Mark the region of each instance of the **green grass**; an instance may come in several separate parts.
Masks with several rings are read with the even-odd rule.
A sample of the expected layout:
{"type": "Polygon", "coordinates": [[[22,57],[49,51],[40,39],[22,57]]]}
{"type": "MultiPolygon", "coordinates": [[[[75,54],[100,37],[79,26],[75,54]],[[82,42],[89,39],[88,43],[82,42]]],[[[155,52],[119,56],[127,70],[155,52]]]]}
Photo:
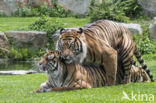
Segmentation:
{"type": "MultiPolygon", "coordinates": [[[[3,17],[5,18],[1,17],[0,18],[0,31],[5,32],[8,30],[17,30],[25,28],[33,22],[39,18],[37,17],[25,17],[27,18],[21,17],[7,17],[9,18],[3,17]]],[[[52,17],[54,18],[49,18],[50,21],[57,21],[62,24],[63,22],[63,27],[74,27],[85,26],[83,25],[89,23],[89,18],[75,18],[71,17],[67,18],[56,18],[52,17]]]]}
{"type": "MultiPolygon", "coordinates": [[[[125,100],[120,100],[123,96],[123,91],[124,91],[130,96],[132,91],[136,94],[144,94],[146,93],[149,97],[150,98],[149,94],[155,95],[154,99],[155,99],[154,103],[156,102],[156,82],[152,83],[133,83],[125,85],[120,85],[108,87],[97,88],[80,90],[61,92],[53,92],[34,94],[29,94],[29,92],[34,90],[38,88],[40,84],[46,81],[48,76],[44,73],[40,73],[38,74],[32,74],[19,76],[0,76],[0,103],[112,103],[118,103],[123,102],[123,103],[127,102],[131,103],[131,101],[125,100]]],[[[152,72],[155,78],[156,78],[156,54],[154,55],[148,55],[144,56],[144,58],[148,66],[152,72]]],[[[140,103],[143,103],[143,101],[140,101],[140,103]]],[[[152,103],[153,102],[146,102],[148,103],[152,103]]]]}

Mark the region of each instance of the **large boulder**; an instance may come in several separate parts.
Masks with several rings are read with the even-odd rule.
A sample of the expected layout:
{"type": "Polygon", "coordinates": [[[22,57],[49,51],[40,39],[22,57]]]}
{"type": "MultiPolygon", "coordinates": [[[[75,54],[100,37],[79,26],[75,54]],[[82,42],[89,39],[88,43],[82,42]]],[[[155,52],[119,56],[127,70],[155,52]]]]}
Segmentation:
{"type": "Polygon", "coordinates": [[[45,47],[45,46],[47,43],[47,37],[46,32],[30,31],[8,31],[6,32],[6,36],[7,36],[9,40],[11,40],[16,47],[19,47],[32,49],[45,47]]]}
{"type": "Polygon", "coordinates": [[[62,6],[63,8],[71,10],[74,14],[78,14],[84,16],[82,15],[86,15],[88,11],[88,7],[90,6],[91,0],[58,0],[58,4],[62,6]]]}
{"type": "Polygon", "coordinates": [[[0,32],[0,50],[7,51],[9,51],[10,47],[8,40],[6,36],[6,34],[5,36],[3,32],[0,32]]]}
{"type": "Polygon", "coordinates": [[[148,16],[156,16],[156,0],[138,0],[138,5],[139,3],[142,7],[144,11],[144,14],[148,16]]]}
{"type": "Polygon", "coordinates": [[[155,17],[152,24],[149,26],[150,34],[152,38],[156,39],[156,17],[155,17]]]}
{"type": "Polygon", "coordinates": [[[128,24],[124,23],[119,23],[130,30],[129,31],[133,34],[142,34],[142,30],[141,25],[137,24],[131,24],[133,23],[128,24]]]}
{"type": "Polygon", "coordinates": [[[18,7],[17,2],[17,0],[0,0],[0,12],[6,14],[4,15],[10,16],[16,11],[18,7]]]}

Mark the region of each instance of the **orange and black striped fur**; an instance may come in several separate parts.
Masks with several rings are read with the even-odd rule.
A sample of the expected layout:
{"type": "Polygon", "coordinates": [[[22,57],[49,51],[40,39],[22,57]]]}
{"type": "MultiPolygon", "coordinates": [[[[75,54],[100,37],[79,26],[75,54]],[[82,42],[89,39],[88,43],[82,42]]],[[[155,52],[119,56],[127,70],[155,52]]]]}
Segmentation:
{"type": "MultiPolygon", "coordinates": [[[[60,53],[57,51],[49,51],[40,62],[39,65],[40,65],[40,69],[49,71],[48,72],[48,77],[49,75],[48,81],[44,82],[46,83],[41,84],[40,88],[33,92],[34,93],[46,92],[51,91],[58,91],[71,90],[87,88],[92,88],[101,87],[107,85],[108,80],[107,80],[106,76],[105,69],[101,67],[98,67],[98,68],[94,66],[90,67],[91,66],[82,66],[79,64],[75,62],[73,62],[69,64],[64,63],[59,57],[60,57],[60,53]]],[[[145,79],[147,78],[148,79],[147,75],[143,75],[141,74],[146,72],[142,72],[141,69],[136,68],[138,67],[133,67],[131,70],[132,76],[131,78],[132,82],[142,82],[149,81],[145,79]],[[135,78],[136,77],[138,78],[135,78]]],[[[118,71],[117,80],[117,84],[121,82],[121,78],[123,77],[122,72],[123,71],[118,71]]]]}
{"type": "Polygon", "coordinates": [[[139,52],[134,42],[131,34],[129,30],[121,25],[121,24],[111,21],[107,20],[100,20],[93,23],[88,27],[83,29],[79,27],[79,30],[73,29],[68,30],[68,29],[64,30],[63,28],[60,32],[60,35],[56,45],[56,50],[58,50],[62,52],[62,58],[68,63],[69,63],[73,60],[74,60],[81,64],[86,65],[90,65],[92,64],[105,67],[108,81],[108,85],[114,85],[116,80],[117,64],[117,56],[120,56],[122,62],[123,68],[125,72],[124,73],[123,83],[129,83],[130,81],[130,70],[133,63],[133,55],[137,55],[136,56],[138,60],[141,64],[144,70],[146,70],[152,82],[153,81],[154,81],[152,75],[141,57],[141,55],[138,56],[139,52]],[[71,53],[73,53],[73,57],[70,56],[71,53]]]}

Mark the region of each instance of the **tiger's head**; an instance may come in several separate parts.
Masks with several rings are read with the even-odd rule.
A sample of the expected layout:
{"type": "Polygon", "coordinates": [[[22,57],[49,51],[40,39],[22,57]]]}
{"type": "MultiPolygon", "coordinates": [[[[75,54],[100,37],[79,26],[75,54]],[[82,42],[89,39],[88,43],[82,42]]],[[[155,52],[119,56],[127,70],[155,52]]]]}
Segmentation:
{"type": "Polygon", "coordinates": [[[69,64],[74,60],[81,63],[86,55],[86,46],[83,40],[85,39],[83,29],[81,28],[77,29],[73,29],[69,30],[61,29],[60,32],[61,35],[60,35],[56,45],[56,49],[60,51],[61,51],[62,55],[62,60],[63,58],[65,62],[69,64]]]}
{"type": "Polygon", "coordinates": [[[39,64],[39,69],[42,71],[54,71],[58,69],[58,65],[60,52],[55,50],[56,51],[52,51],[48,50],[47,52],[39,62],[38,66],[39,64]]]}

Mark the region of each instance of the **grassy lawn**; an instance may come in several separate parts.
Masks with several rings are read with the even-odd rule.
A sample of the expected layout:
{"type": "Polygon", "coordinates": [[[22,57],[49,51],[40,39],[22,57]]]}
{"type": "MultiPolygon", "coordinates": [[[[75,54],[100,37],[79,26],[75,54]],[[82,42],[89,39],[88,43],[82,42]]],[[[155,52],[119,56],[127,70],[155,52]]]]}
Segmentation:
{"type": "MultiPolygon", "coordinates": [[[[138,101],[138,96],[142,94],[147,94],[148,98],[147,100],[149,100],[151,94],[155,96],[154,99],[154,103],[156,102],[156,82],[152,83],[133,83],[126,85],[119,85],[110,87],[106,87],[90,89],[78,90],[74,91],[58,92],[41,93],[37,94],[29,94],[29,92],[38,88],[40,84],[46,81],[47,79],[47,75],[43,73],[38,73],[40,74],[34,74],[18,76],[0,76],[0,103],[107,103],[114,102],[112,103],[119,102],[123,102],[123,103],[127,102],[131,103],[131,101],[125,100],[120,100],[123,96],[123,91],[127,93],[130,98],[132,92],[132,90],[134,94],[138,94],[139,95],[135,97],[138,101]]],[[[144,56],[144,58],[148,66],[152,72],[155,78],[156,78],[156,55],[149,56],[148,54],[148,56],[144,56]]],[[[143,101],[140,101],[140,103],[143,103],[143,101]]],[[[143,99],[146,100],[146,98],[143,99]]],[[[148,102],[151,103],[153,102],[148,102]]]]}
{"type": "MultiPolygon", "coordinates": [[[[37,17],[28,17],[24,18],[20,17],[11,17],[5,18],[7,17],[3,18],[1,16],[0,21],[0,31],[4,32],[8,30],[18,30],[22,28],[25,28],[33,22],[39,18],[37,17]]],[[[63,22],[63,27],[74,27],[85,26],[83,25],[89,23],[89,18],[71,18],[73,17],[65,18],[56,18],[52,17],[54,18],[49,18],[50,21],[59,21],[57,22],[62,24],[63,22]]]]}

